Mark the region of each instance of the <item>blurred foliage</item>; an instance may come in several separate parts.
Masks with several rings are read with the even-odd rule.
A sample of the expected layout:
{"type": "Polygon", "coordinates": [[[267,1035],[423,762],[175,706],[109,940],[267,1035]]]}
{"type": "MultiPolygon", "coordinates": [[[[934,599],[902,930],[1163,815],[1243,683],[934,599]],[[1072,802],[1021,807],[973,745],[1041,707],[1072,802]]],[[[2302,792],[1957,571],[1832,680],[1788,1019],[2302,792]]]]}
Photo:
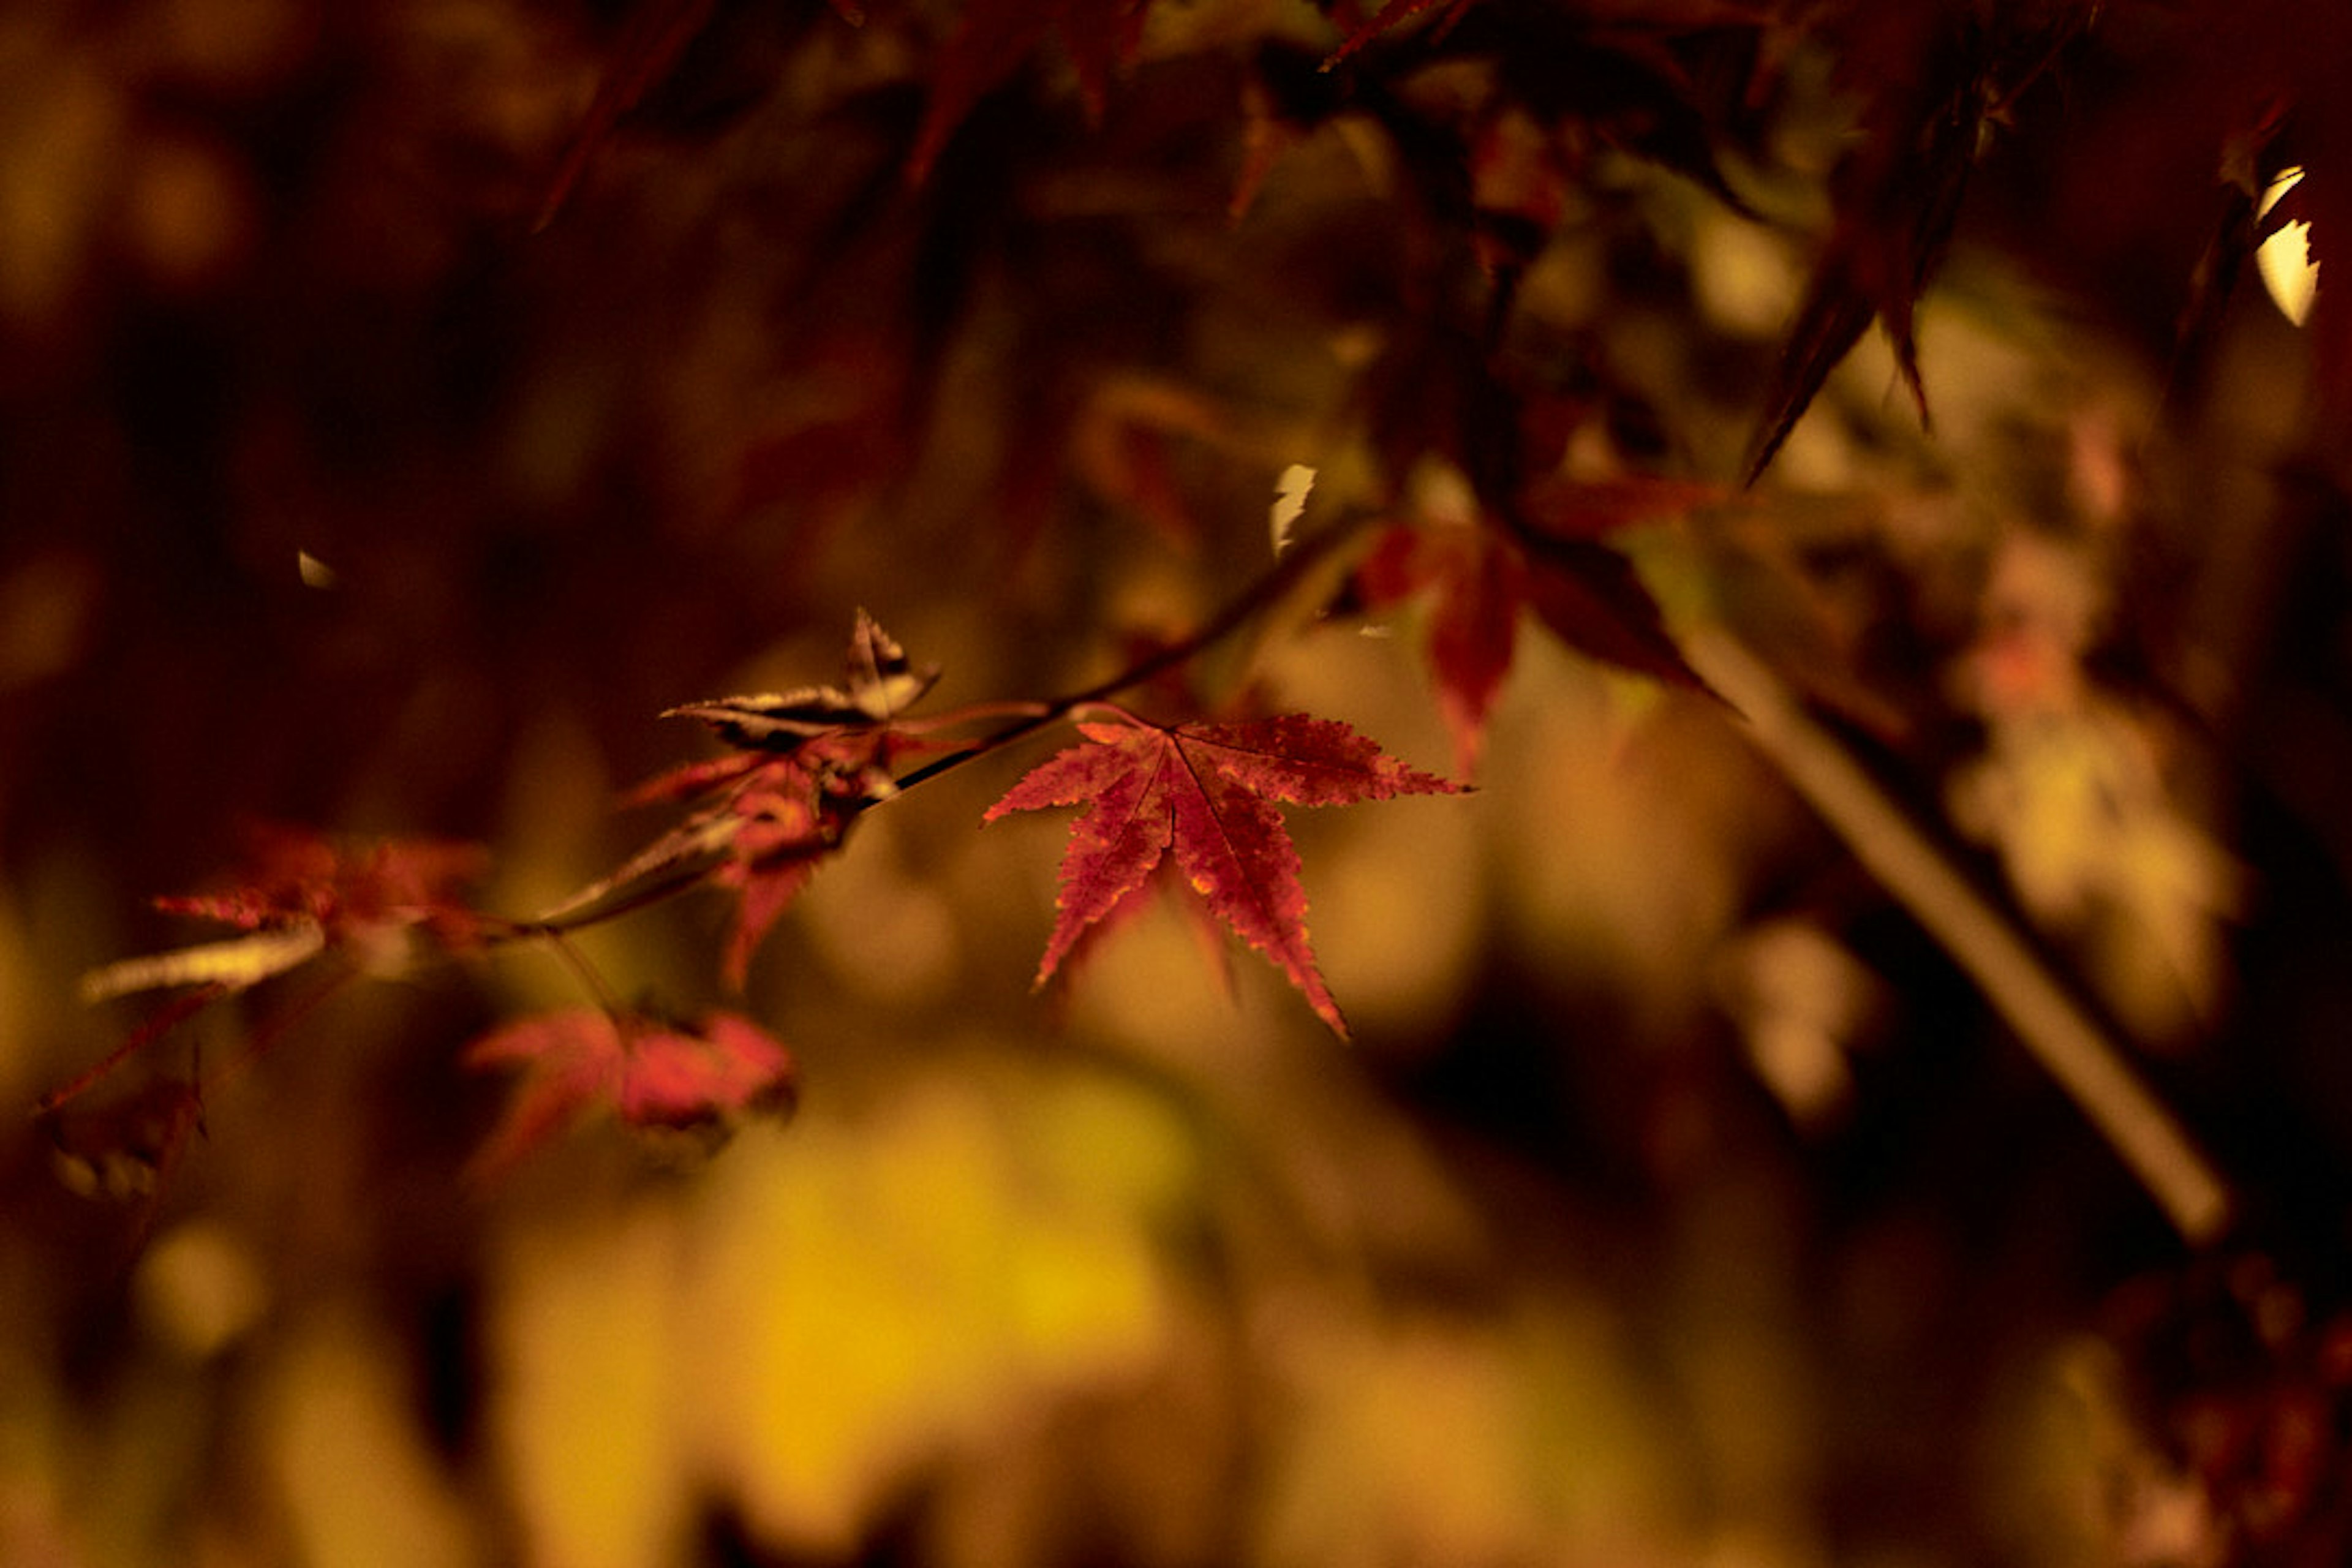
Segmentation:
{"type": "MultiPolygon", "coordinates": [[[[2335,1563],[2352,1531],[2346,1321],[2352,713],[2342,412],[2352,335],[2324,286],[2352,147],[2326,84],[2347,27],[2289,2],[1503,0],[1395,8],[1298,0],[825,5],[817,0],[16,0],[0,20],[0,1089],[28,1108],[135,1026],[127,1004],[81,1005],[76,975],[188,938],[147,896],[207,886],[249,820],[487,844],[489,908],[527,913],[598,879],[654,831],[610,803],[700,744],[665,709],[832,677],[849,616],[866,605],[964,702],[1070,691],[1204,620],[1268,566],[1267,509],[1292,464],[1317,475],[1299,523],[1507,509],[1528,481],[1696,480],[1718,499],[1612,535],[1674,627],[1726,627],[1760,653],[2077,985],[2220,1159],[2247,1213],[2219,1253],[2192,1258],[1961,976],[1706,696],[1659,689],[1523,626],[1478,744],[1430,698],[1426,602],[1356,617],[1336,576],[1192,671],[1206,700],[1244,689],[1354,724],[1421,768],[1476,757],[1477,795],[1296,819],[1321,963],[1358,1038],[1338,1045],[1269,972],[1219,961],[1173,911],[1140,915],[1067,991],[1025,994],[1052,914],[1058,827],[978,819],[1034,757],[993,756],[875,809],[761,952],[741,1002],[799,1062],[801,1113],[731,1142],[597,1121],[487,1184],[467,1174],[502,1092],[460,1056],[502,1018],[584,1000],[553,954],[520,951],[305,998],[278,979],[213,1008],[70,1108],[0,1139],[0,1561],[14,1565],[473,1563],[1801,1564],[2335,1563]],[[2234,277],[2269,225],[2305,222],[2323,282],[2301,330],[2234,277]],[[2273,219],[2255,204],[2289,163],[2311,173],[2273,219]]],[[[726,910],[698,894],[572,938],[620,999],[711,1008],[726,910]]]]}

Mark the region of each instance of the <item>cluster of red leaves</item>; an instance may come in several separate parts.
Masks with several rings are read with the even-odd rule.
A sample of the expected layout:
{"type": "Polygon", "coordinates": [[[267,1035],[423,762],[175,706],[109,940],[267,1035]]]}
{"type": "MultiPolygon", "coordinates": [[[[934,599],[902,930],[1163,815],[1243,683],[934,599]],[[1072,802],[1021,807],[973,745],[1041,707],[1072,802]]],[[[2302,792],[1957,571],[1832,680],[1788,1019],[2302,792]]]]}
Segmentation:
{"type": "MultiPolygon", "coordinates": [[[[529,924],[491,920],[462,902],[456,890],[482,866],[478,848],[429,842],[348,844],[287,828],[257,834],[247,877],[218,892],[163,901],[167,909],[226,922],[248,933],[234,941],[128,961],[90,977],[93,996],[158,986],[192,986],[99,1066],[44,1103],[52,1110],[210,1002],[331,950],[355,954],[361,970],[384,970],[419,932],[447,951],[472,951],[492,937],[551,935],[701,880],[732,890],[740,905],[723,963],[728,982],[740,988],[752,951],[866,807],[896,793],[891,763],[912,744],[895,721],[936,680],[862,611],[852,637],[844,683],[689,704],[673,711],[708,723],[734,751],[661,775],[635,795],[637,802],[694,802],[684,821],[561,910],[529,924]]],[[[1143,886],[1172,867],[1201,908],[1271,959],[1336,1032],[1346,1025],[1312,955],[1297,855],[1277,809],[1456,791],[1455,784],[1410,768],[1339,722],[1293,714],[1234,723],[1082,722],[1082,742],[1041,763],[986,814],[991,822],[1012,811],[1084,804],[1062,866],[1060,912],[1038,973],[1042,984],[1082,943],[1137,908],[1143,886]]],[[[526,1079],[477,1163],[495,1174],[599,1107],[635,1128],[721,1130],[739,1113],[788,1103],[793,1081],[791,1054],[747,1019],[719,1012],[691,1028],[609,1010],[573,1008],[520,1020],[478,1040],[465,1054],[469,1066],[524,1068],[526,1079]]],[[[174,1151],[202,1101],[193,1083],[173,1104],[191,1108],[166,1131],[174,1151]]]]}
{"type": "Polygon", "coordinates": [[[1455,793],[1459,785],[1408,767],[1341,722],[1293,714],[1236,723],[1160,726],[1136,721],[1081,723],[1083,742],[1035,767],[984,815],[991,823],[1013,811],[1082,805],[1061,868],[1058,915],[1036,978],[1042,985],[1088,934],[1135,910],[1141,890],[1169,857],[1201,903],[1277,966],[1334,1031],[1346,1036],[1345,1021],[1316,965],[1307,931],[1298,857],[1275,804],[1328,805],[1412,794],[1455,793]]]}
{"type": "MultiPolygon", "coordinates": [[[[613,47],[609,63],[593,98],[542,199],[539,218],[541,226],[551,220],[619,121],[668,76],[690,46],[712,21],[719,0],[642,0],[630,11],[613,47]]],[[[863,21],[863,11],[850,0],[831,0],[835,12],[852,26],[863,21]]]]}
{"type": "Polygon", "coordinates": [[[704,877],[739,897],[739,913],[722,965],[728,984],[740,989],[753,952],[825,858],[840,850],[856,818],[869,805],[896,793],[892,762],[922,745],[895,730],[892,720],[936,682],[937,668],[916,666],[871,616],[860,610],[853,632],[844,683],[687,704],[665,715],[698,718],[736,749],[729,755],[673,769],[631,792],[627,804],[699,801],[691,815],[616,870],[542,919],[549,924],[576,923],[704,877]]]}
{"type": "MultiPolygon", "coordinates": [[[[1915,310],[1949,244],[1975,165],[2023,95],[2118,8],[2091,0],[1923,0],[1906,5],[1833,0],[1791,7],[1756,0],[1664,0],[1547,7],[1482,6],[1467,0],[1330,0],[1326,76],[1374,79],[1435,59],[1475,58],[1495,64],[1505,88],[1465,145],[1480,253],[1503,273],[1535,254],[1556,225],[1577,149],[1598,142],[1687,175],[1736,211],[1748,210],[1715,162],[1725,121],[1770,96],[1770,74],[1809,42],[1825,50],[1863,117],[1833,183],[1834,215],[1753,432],[1745,478],[1759,476],[1835,367],[1874,320],[1882,322],[1923,419],[1928,404],[1916,363],[1915,310]],[[1727,36],[1748,40],[1752,77],[1735,106],[1702,95],[1681,47],[1727,36]]],[[[2327,71],[2342,56],[2347,25],[2336,10],[2284,0],[2193,1],[2134,8],[2128,25],[2200,71],[2179,112],[2210,132],[2222,171],[2250,145],[2279,133],[2281,153],[2321,173],[2270,221],[2313,216],[2315,254],[2343,248],[2340,158],[2347,121],[2327,71]]],[[[881,6],[923,50],[924,106],[908,143],[906,173],[919,184],[974,108],[1051,43],[1071,68],[1084,110],[1099,119],[1115,78],[1141,53],[1152,0],[965,0],[943,30],[909,8],[881,6]]],[[[600,89],[551,182],[545,210],[551,215],[626,113],[664,80],[721,14],[714,0],[639,0],[614,37],[600,89]]],[[[1381,95],[1317,89],[1309,105],[1270,77],[1247,82],[1240,104],[1245,145],[1234,210],[1244,211],[1299,121],[1379,103],[1381,95]]],[[[2352,406],[2352,312],[2324,293],[2311,328],[2330,407],[2352,406]]],[[[836,26],[863,25],[865,6],[832,0],[836,26]]],[[[2232,243],[2242,249],[2252,226],[2240,222],[2232,243]]]]}
{"type": "Polygon", "coordinates": [[[460,889],[480,876],[488,861],[479,844],[435,840],[336,840],[297,826],[268,826],[249,829],[246,871],[241,881],[217,893],[158,899],[155,905],[165,911],[209,918],[248,930],[310,921],[322,928],[332,945],[369,945],[384,931],[422,927],[446,947],[459,950],[479,941],[481,917],[459,898],[460,889]]]}
{"type": "Polygon", "coordinates": [[[463,952],[479,944],[484,919],[459,897],[461,889],[483,871],[487,857],[477,845],[429,840],[344,841],[291,826],[266,826],[249,829],[246,868],[237,880],[210,893],[157,899],[159,910],[228,924],[252,935],[126,961],[85,976],[83,993],[91,1000],[162,987],[206,983],[241,990],[330,950],[343,952],[363,969],[381,972],[400,967],[409,958],[412,938],[421,934],[444,951],[463,952]]]}
{"type": "Polygon", "coordinates": [[[768,756],[747,752],[686,766],[648,782],[628,796],[631,805],[699,799],[685,821],[655,841],[617,871],[548,917],[553,923],[608,914],[605,901],[706,877],[739,898],[738,913],[722,963],[727,983],[740,989],[755,950],[825,858],[840,850],[858,813],[890,789],[888,760],[894,749],[887,732],[848,732],[812,739],[791,754],[768,756]]]}
{"type": "MultiPolygon", "coordinates": [[[[188,986],[101,1061],[42,1100],[52,1112],[211,1003],[333,951],[364,973],[393,973],[407,964],[418,936],[446,952],[475,952],[491,939],[553,933],[706,878],[739,896],[740,911],[723,962],[728,981],[740,988],[753,949],[866,805],[895,792],[890,761],[910,743],[892,730],[896,714],[928,690],[939,672],[919,666],[863,611],[853,630],[844,683],[692,704],[673,711],[705,721],[737,751],[664,774],[637,792],[639,801],[698,801],[685,821],[607,878],[538,922],[513,922],[482,915],[458,897],[486,859],[478,847],[420,840],[348,842],[290,827],[255,830],[244,876],[215,892],[157,900],[163,910],[232,924],[245,936],[124,961],[87,976],[83,990],[93,1000],[146,989],[188,986]]],[[[784,1048],[743,1018],[719,1013],[692,1030],[593,1010],[568,1010],[520,1021],[476,1043],[467,1057],[474,1066],[527,1065],[532,1072],[481,1159],[483,1170],[499,1171],[593,1108],[608,1104],[632,1127],[710,1127],[740,1110],[774,1106],[789,1097],[793,1065],[784,1048]]],[[[193,1082],[165,1103],[187,1109],[166,1128],[166,1152],[177,1152],[202,1100],[193,1082]]]]}
{"type": "Polygon", "coordinates": [[[1849,5],[1834,9],[1828,24],[1842,79],[1864,103],[1862,131],[1832,180],[1836,218],[1787,340],[1766,408],[1757,426],[1744,474],[1749,483],[1759,476],[1824,383],[1874,318],[1881,323],[1923,424],[1929,408],[1917,364],[1915,309],[1948,247],[1988,131],[2093,23],[2099,6],[2073,0],[1992,7],[1937,0],[1912,5],[1849,5]]]}
{"type": "MultiPolygon", "coordinates": [[[[1010,78],[1050,35],[1056,37],[1077,76],[1087,112],[1099,118],[1113,73],[1133,60],[1150,0],[971,0],[932,67],[929,99],[907,160],[908,180],[921,182],[955,130],[981,100],[1010,78]]],[[[540,222],[551,221],[624,117],[670,75],[688,49],[713,21],[718,0],[640,0],[614,39],[599,89],[542,198],[540,222]]],[[[829,0],[842,23],[862,26],[866,9],[853,0],[829,0]]]]}
{"type": "MultiPolygon", "coordinates": [[[[414,962],[418,937],[444,953],[478,948],[490,924],[459,897],[461,889],[482,872],[486,858],[479,846],[436,840],[354,841],[280,825],[249,828],[246,870],[240,879],[209,893],[156,899],[158,909],[234,926],[246,935],[123,960],[83,976],[82,994],[91,1002],[157,988],[190,987],[157,1009],[104,1058],[41,1098],[40,1112],[52,1114],[215,1001],[294,970],[323,953],[336,952],[363,973],[396,973],[414,962]]],[[[175,1110],[165,1148],[174,1152],[195,1120],[200,1097],[195,1086],[183,1084],[163,1101],[175,1110]]]]}
{"type": "MultiPolygon", "coordinates": [[[[246,879],[209,893],[157,900],[160,908],[238,926],[247,936],[125,961],[88,977],[84,989],[95,998],[165,986],[192,987],[165,1004],[101,1061],[44,1098],[40,1110],[52,1113],[210,1004],[331,951],[352,958],[361,969],[383,973],[409,962],[411,939],[421,934],[446,952],[473,952],[488,935],[516,929],[481,915],[458,900],[457,889],[482,870],[478,847],[417,839],[354,843],[284,826],[256,830],[246,879]]],[[[478,1041],[466,1055],[471,1066],[528,1065],[530,1074],[478,1161],[484,1173],[502,1171],[560,1129],[600,1105],[609,1105],[627,1125],[641,1128],[716,1129],[735,1112],[788,1104],[793,1084],[792,1058],[782,1047],[746,1020],[720,1013],[695,1030],[573,1009],[523,1020],[478,1041]]],[[[76,1154],[75,1169],[125,1160],[160,1178],[201,1118],[202,1090],[196,1082],[167,1080],[60,1137],[61,1150],[89,1144],[98,1152],[76,1154]]],[[[803,779],[817,775],[782,759],[750,770],[728,795],[748,908],[773,896],[771,862],[784,856],[807,807],[799,795],[781,795],[770,774],[782,768],[803,779]]],[[[273,1040],[291,1018],[280,1018],[265,1035],[273,1040]]]]}
{"type": "Polygon", "coordinates": [[[793,1057],[782,1043],[740,1014],[712,1012],[692,1027],[635,1015],[574,1007],[525,1018],[478,1039],[465,1053],[469,1067],[521,1068],[524,1076],[503,1118],[474,1159],[476,1173],[486,1177],[502,1173],[551,1137],[599,1109],[608,1109],[631,1129],[724,1134],[742,1112],[790,1110],[796,1084],[793,1057]]]}

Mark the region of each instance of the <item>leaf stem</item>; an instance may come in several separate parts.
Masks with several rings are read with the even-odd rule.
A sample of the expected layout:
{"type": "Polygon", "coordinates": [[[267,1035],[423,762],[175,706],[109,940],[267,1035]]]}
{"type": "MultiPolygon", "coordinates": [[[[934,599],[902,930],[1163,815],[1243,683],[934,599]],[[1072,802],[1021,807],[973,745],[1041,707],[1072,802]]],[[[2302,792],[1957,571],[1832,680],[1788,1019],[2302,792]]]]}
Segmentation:
{"type": "Polygon", "coordinates": [[[548,930],[544,935],[561,959],[620,1030],[625,1046],[628,1043],[628,1032],[622,1025],[623,1010],[602,973],[562,930],[548,930]]]}
{"type": "Polygon", "coordinates": [[[213,1003],[230,994],[233,988],[225,982],[209,982],[172,999],[133,1029],[130,1035],[105,1056],[65,1083],[47,1092],[36,1101],[35,1116],[52,1114],[104,1079],[123,1062],[213,1003]]]}

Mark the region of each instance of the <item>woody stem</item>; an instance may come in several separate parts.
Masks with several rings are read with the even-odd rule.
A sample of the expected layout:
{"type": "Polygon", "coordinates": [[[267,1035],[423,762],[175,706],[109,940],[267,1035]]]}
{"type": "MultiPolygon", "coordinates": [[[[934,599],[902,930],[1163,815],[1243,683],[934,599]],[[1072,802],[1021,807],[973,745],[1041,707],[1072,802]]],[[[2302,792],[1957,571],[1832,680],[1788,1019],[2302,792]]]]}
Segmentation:
{"type": "Polygon", "coordinates": [[[1085,689],[1035,704],[1022,717],[957,751],[933,760],[896,780],[899,794],[1066,719],[1082,707],[1101,703],[1184,664],[1234,633],[1255,616],[1297,586],[1340,546],[1353,540],[1373,518],[1366,514],[1342,519],[1323,531],[1297,541],[1273,569],[1260,575],[1189,636],[1156,650],[1115,675],[1085,689]]]}

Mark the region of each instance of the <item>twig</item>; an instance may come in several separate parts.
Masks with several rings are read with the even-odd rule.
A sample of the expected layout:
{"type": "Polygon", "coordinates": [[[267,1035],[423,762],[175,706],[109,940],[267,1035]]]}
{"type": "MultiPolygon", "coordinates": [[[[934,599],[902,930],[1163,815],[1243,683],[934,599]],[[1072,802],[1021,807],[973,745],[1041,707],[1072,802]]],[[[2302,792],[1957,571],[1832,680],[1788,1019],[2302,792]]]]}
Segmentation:
{"type": "Polygon", "coordinates": [[[1748,737],[1874,876],[1958,962],[2031,1052],[2078,1104],[2189,1244],[2201,1247],[2217,1239],[2230,1222],[2231,1197],[2220,1172],[2007,921],[1965,879],[1827,732],[1811,721],[1776,677],[1729,634],[1712,628],[1691,634],[1685,645],[1692,665],[1747,718],[1748,737]]]}
{"type": "Polygon", "coordinates": [[[1296,541],[1274,569],[1260,575],[1193,633],[1154,652],[1115,675],[1081,690],[1034,704],[1018,720],[897,779],[898,794],[1052,725],[1075,712],[1141,685],[1194,658],[1229,636],[1303,581],[1342,544],[1355,538],[1374,517],[1368,514],[1343,519],[1318,532],[1296,541]]]}
{"type": "MultiPolygon", "coordinates": [[[[1272,568],[1256,576],[1195,631],[1085,689],[1044,700],[990,700],[894,726],[916,735],[987,717],[1013,714],[1013,721],[899,776],[887,793],[866,795],[852,808],[857,815],[913,788],[1135,688],[1201,655],[1297,588],[1344,545],[1359,537],[1378,514],[1360,513],[1341,517],[1318,532],[1295,541],[1272,568]]],[[[621,868],[533,920],[502,922],[496,940],[553,939],[635,912],[702,884],[705,875],[726,859],[725,840],[680,849],[682,830],[674,830],[624,865],[621,868]]]]}

